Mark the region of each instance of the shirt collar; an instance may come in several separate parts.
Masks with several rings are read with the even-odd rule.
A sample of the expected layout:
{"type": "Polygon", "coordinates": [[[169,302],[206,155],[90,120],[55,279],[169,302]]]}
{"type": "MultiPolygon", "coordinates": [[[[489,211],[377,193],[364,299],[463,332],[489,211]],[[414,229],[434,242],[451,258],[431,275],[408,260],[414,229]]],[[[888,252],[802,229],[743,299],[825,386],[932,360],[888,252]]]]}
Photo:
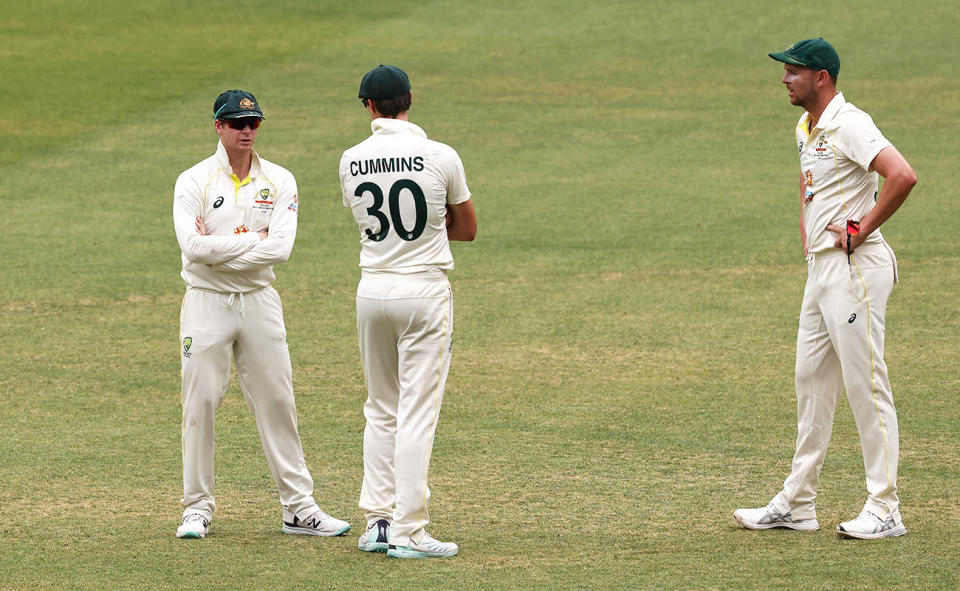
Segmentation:
{"type": "MultiPolygon", "coordinates": [[[[220,168],[225,171],[228,175],[233,174],[233,170],[229,163],[229,159],[222,141],[218,141],[218,146],[215,155],[216,160],[220,168]]],[[[261,175],[261,168],[259,156],[254,150],[251,150],[251,164],[248,176],[252,179],[261,175]]]]}
{"type": "MultiPolygon", "coordinates": [[[[825,108],[818,121],[815,129],[824,129],[829,125],[846,102],[842,93],[838,91],[825,108]]],[[[811,116],[808,111],[801,121],[801,126],[805,129],[811,116]]]]}
{"type": "Polygon", "coordinates": [[[426,138],[427,134],[423,129],[416,125],[407,121],[397,119],[385,118],[377,118],[371,121],[371,129],[374,134],[386,134],[411,133],[426,138]]]}

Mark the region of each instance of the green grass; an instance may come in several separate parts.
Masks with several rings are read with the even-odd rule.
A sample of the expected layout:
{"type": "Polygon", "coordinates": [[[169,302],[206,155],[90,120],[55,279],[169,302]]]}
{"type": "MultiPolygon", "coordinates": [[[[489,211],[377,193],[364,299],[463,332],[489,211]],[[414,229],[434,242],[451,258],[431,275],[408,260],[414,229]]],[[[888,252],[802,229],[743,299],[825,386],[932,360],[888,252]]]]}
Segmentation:
{"type": "Polygon", "coordinates": [[[957,408],[960,260],[956,122],[960,115],[953,42],[960,20],[953,3],[843,2],[818,15],[812,6],[755,1],[520,2],[156,2],[133,8],[124,3],[41,0],[6,7],[0,23],[0,72],[7,83],[0,112],[4,266],[0,288],[0,589],[244,589],[248,588],[603,589],[956,589],[960,513],[960,412],[957,408]],[[818,533],[747,532],[732,522],[732,509],[766,503],[787,475],[795,437],[794,341],[805,267],[799,253],[792,127],[800,112],[789,104],[769,52],[817,34],[833,41],[842,58],[840,90],[870,114],[916,169],[921,183],[883,232],[900,257],[902,281],[889,303],[887,353],[901,427],[901,489],[907,536],[875,543],[841,542],[832,529],[859,511],[865,495],[858,437],[847,403],[842,401],[822,476],[818,533]],[[370,132],[355,93],[363,72],[380,63],[396,63],[411,73],[415,120],[432,136],[459,149],[481,223],[476,243],[455,245],[456,348],[431,469],[433,533],[461,544],[457,559],[408,563],[357,552],[364,388],[353,324],[358,247],[354,222],[340,201],[336,169],[340,153],[370,132]],[[175,540],[180,491],[178,313],[183,288],[170,211],[174,178],[216,146],[208,111],[219,91],[238,87],[255,92],[267,115],[257,151],[295,172],[301,195],[300,229],[292,260],[277,268],[292,355],[302,438],[321,506],[355,525],[344,539],[283,537],[277,497],[251,416],[234,384],[217,417],[217,516],[205,541],[175,540]]]}

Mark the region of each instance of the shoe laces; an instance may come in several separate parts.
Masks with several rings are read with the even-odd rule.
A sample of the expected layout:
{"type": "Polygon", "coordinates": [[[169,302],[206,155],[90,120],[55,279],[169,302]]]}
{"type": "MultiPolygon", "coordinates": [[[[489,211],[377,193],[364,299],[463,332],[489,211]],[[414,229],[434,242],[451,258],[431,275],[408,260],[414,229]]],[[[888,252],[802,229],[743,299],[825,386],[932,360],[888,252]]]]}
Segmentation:
{"type": "Polygon", "coordinates": [[[443,549],[450,544],[439,541],[430,534],[424,531],[424,535],[418,543],[418,545],[431,548],[438,549],[443,549]]]}
{"type": "Polygon", "coordinates": [[[208,524],[208,521],[203,515],[196,513],[192,513],[183,517],[182,524],[185,524],[195,522],[200,522],[205,528],[208,524]]]}
{"type": "Polygon", "coordinates": [[[324,521],[330,518],[331,516],[327,514],[322,510],[318,509],[317,511],[312,514],[306,519],[302,522],[309,527],[315,527],[324,521]]]}

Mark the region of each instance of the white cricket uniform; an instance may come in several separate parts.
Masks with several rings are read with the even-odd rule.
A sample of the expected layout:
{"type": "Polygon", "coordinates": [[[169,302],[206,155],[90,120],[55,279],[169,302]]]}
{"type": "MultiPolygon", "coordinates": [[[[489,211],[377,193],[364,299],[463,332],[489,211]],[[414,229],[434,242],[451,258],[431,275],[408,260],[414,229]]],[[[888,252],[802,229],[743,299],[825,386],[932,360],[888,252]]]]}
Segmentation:
{"type": "Polygon", "coordinates": [[[173,212],[176,233],[182,252],[182,276],[186,285],[180,329],[183,409],[182,448],[184,475],[183,513],[202,513],[209,521],[214,511],[214,416],[228,385],[232,354],[236,360],[238,379],[249,407],[255,416],[265,454],[278,489],[285,517],[305,519],[318,509],[313,497],[313,482],[305,463],[298,431],[290,360],[280,298],[270,283],[275,279],[273,264],[288,260],[296,236],[298,199],[296,181],[290,172],[253,154],[248,179],[239,180],[232,172],[224,146],[220,143],[215,154],[182,173],[176,182],[173,212]],[[195,218],[200,216],[208,235],[199,235],[195,228],[195,218]],[[261,241],[257,232],[269,228],[269,237],[261,241]]]}
{"type": "Polygon", "coordinates": [[[897,513],[898,424],[886,367],[883,358],[886,302],[897,279],[896,258],[877,229],[849,257],[833,245],[838,235],[825,228],[830,223],[845,228],[847,220],[861,220],[875,204],[880,176],[868,168],[881,149],[891,146],[868,115],[847,102],[839,92],[826,108],[815,128],[808,133],[809,112],[802,116],[795,130],[805,190],[804,217],[808,253],[808,272],[799,321],[796,363],[796,388],[798,403],[798,438],[791,472],[772,504],[781,512],[791,511],[794,519],[814,518],[819,475],[830,438],[835,409],[844,386],[859,431],[865,467],[868,496],[865,508],[882,518],[897,513]]]}
{"type": "Polygon", "coordinates": [[[364,436],[364,477],[359,505],[370,524],[383,517],[391,522],[390,545],[404,546],[419,541],[429,520],[427,506],[430,493],[427,482],[430,457],[452,351],[453,299],[446,272],[454,268],[444,221],[448,204],[465,203],[470,197],[461,160],[453,148],[428,139],[421,128],[407,121],[379,118],[372,121],[372,136],[344,152],[339,169],[344,205],[351,208],[360,230],[362,275],[357,292],[358,339],[369,394],[363,410],[367,421],[364,436]]]}

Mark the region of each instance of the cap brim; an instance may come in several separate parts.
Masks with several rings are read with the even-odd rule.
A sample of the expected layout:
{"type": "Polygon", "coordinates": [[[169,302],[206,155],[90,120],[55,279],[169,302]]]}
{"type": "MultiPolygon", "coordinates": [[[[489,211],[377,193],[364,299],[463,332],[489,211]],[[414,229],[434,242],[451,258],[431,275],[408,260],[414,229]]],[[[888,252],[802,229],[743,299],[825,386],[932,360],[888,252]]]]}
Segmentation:
{"type": "Polygon", "coordinates": [[[773,59],[787,64],[805,67],[809,67],[806,64],[789,56],[784,52],[768,53],[768,55],[773,59]]]}
{"type": "Polygon", "coordinates": [[[222,115],[216,118],[221,119],[234,119],[241,118],[254,117],[264,119],[263,113],[256,112],[246,111],[248,112],[235,113],[226,115],[222,115]]]}

